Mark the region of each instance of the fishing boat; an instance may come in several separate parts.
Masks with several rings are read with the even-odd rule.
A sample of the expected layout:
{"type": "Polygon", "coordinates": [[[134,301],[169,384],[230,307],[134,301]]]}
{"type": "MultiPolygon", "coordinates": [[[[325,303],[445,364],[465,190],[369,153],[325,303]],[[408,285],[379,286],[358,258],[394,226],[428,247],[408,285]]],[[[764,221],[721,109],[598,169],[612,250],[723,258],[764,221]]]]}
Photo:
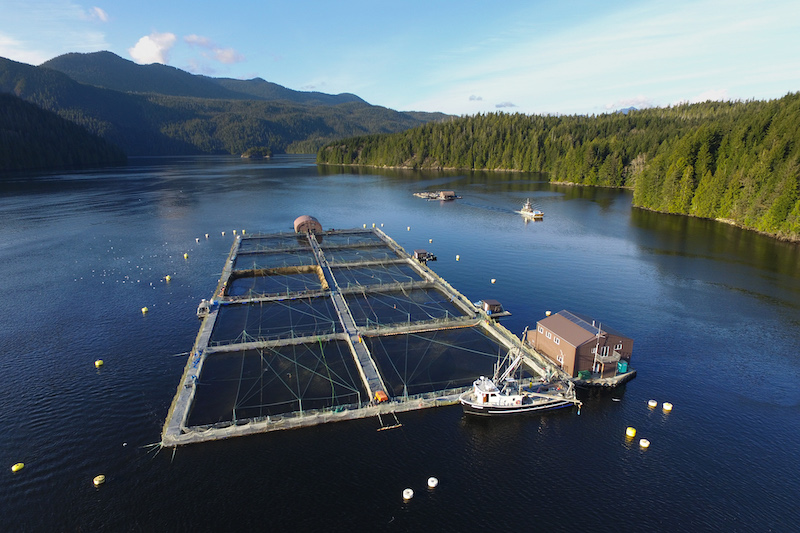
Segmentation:
{"type": "Polygon", "coordinates": [[[535,220],[542,220],[544,215],[543,211],[533,209],[530,199],[526,199],[526,202],[520,210],[515,212],[523,215],[527,218],[531,218],[535,220]]]}
{"type": "Polygon", "coordinates": [[[459,399],[465,414],[484,416],[504,416],[558,409],[575,405],[580,407],[581,403],[577,398],[572,382],[530,382],[524,386],[522,380],[515,377],[523,358],[523,351],[519,347],[510,350],[502,362],[495,366],[495,373],[492,379],[482,376],[474,381],[472,389],[462,394],[459,399]]]}

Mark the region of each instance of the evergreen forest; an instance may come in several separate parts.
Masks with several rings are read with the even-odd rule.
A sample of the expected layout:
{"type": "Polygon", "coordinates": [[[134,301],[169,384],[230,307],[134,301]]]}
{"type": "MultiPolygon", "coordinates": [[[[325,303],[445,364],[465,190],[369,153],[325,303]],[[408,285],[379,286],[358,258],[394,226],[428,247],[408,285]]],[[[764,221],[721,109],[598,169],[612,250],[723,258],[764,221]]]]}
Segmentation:
{"type": "Polygon", "coordinates": [[[128,160],[122,150],[75,124],[12,95],[0,93],[0,172],[49,168],[82,168],[123,164],[128,160]]]}
{"type": "Polygon", "coordinates": [[[789,240],[800,240],[800,93],[791,93],[779,99],[766,101],[706,102],[591,116],[545,116],[499,113],[481,114],[421,125],[401,133],[361,136],[327,144],[317,154],[317,163],[389,167],[546,172],[551,182],[633,189],[633,206],[657,211],[717,219],[789,240]]]}

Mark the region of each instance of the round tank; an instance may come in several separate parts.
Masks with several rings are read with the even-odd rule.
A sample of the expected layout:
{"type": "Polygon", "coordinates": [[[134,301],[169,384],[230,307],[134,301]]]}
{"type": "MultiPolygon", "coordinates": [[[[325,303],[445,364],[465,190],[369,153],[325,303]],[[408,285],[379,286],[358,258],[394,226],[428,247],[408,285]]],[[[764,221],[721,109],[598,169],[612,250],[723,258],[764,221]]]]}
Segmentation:
{"type": "Polygon", "coordinates": [[[304,215],[297,218],[294,222],[294,229],[296,233],[304,233],[308,232],[315,233],[321,233],[323,230],[321,225],[317,219],[308,215],[304,215]]]}

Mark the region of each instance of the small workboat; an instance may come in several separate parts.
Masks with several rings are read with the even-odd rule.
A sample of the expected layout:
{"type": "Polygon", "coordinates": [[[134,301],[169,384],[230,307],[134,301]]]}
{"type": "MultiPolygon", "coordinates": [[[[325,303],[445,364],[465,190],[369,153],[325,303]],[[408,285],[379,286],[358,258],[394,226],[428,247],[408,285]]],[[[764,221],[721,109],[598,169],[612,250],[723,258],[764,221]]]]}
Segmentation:
{"type": "Polygon", "coordinates": [[[500,364],[496,365],[495,373],[492,379],[482,376],[474,381],[472,389],[462,394],[459,399],[465,414],[484,416],[502,416],[558,409],[575,405],[580,407],[581,403],[576,397],[574,386],[571,381],[562,382],[558,381],[542,383],[533,381],[524,386],[522,380],[515,377],[523,358],[522,349],[518,347],[511,350],[500,364]]]}
{"type": "Polygon", "coordinates": [[[540,210],[534,210],[530,199],[526,199],[526,202],[523,206],[517,213],[521,214],[527,218],[531,218],[535,220],[539,220],[543,219],[544,213],[540,210]]]}

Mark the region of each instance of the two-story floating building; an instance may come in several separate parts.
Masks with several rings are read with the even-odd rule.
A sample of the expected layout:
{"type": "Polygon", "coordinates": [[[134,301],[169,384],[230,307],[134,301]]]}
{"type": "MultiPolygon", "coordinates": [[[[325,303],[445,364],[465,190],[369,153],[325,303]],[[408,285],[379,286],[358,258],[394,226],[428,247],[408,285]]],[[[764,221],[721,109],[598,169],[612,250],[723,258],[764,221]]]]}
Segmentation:
{"type": "Polygon", "coordinates": [[[633,343],[632,339],[587,316],[577,314],[566,310],[562,310],[537,322],[536,329],[528,331],[526,341],[533,348],[550,359],[569,375],[585,380],[614,378],[621,374],[628,373],[632,353],[633,343]]]}

